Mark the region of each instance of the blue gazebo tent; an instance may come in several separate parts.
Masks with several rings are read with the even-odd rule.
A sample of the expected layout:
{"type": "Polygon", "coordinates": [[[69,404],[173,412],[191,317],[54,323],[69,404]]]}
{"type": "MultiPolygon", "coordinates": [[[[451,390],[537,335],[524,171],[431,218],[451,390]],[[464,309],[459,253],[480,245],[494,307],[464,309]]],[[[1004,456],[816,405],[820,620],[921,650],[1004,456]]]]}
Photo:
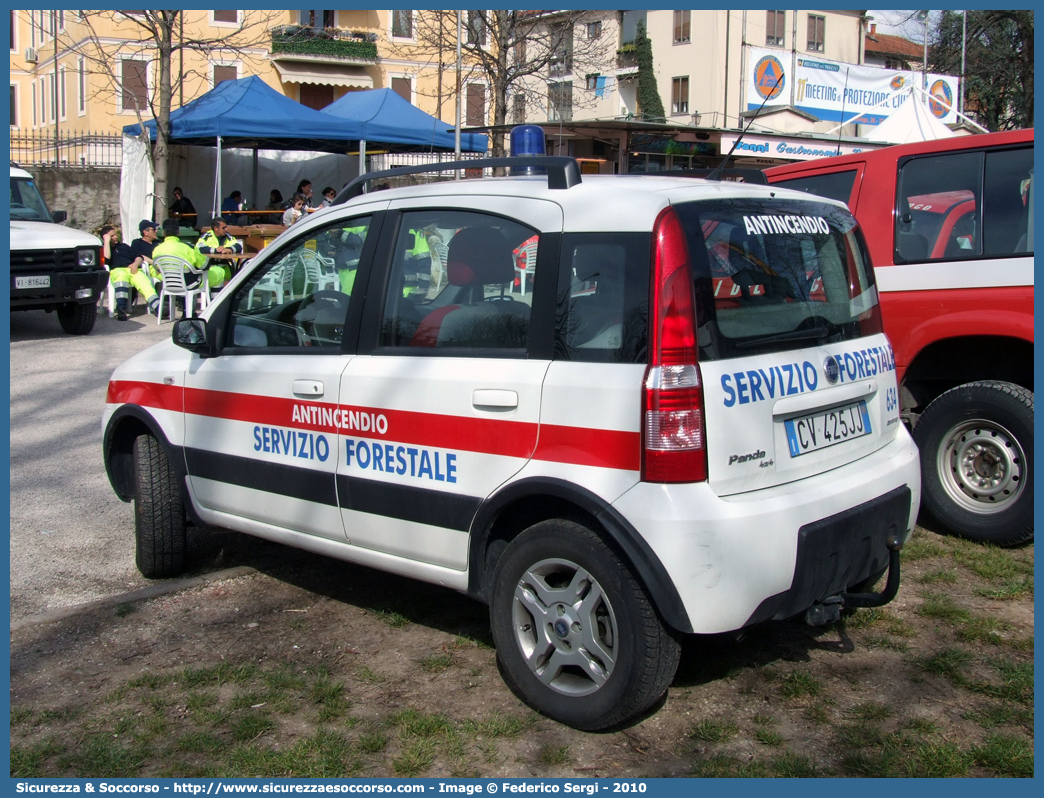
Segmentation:
{"type": "MultiPolygon", "coordinates": [[[[389,88],[350,92],[322,110],[322,114],[352,123],[352,129],[358,132],[358,138],[370,144],[399,145],[398,149],[404,149],[409,145],[424,151],[438,150],[451,151],[455,149],[454,128],[417,108],[389,88]]],[[[467,132],[461,135],[461,151],[466,152],[486,152],[488,148],[488,136],[467,132]]]]}

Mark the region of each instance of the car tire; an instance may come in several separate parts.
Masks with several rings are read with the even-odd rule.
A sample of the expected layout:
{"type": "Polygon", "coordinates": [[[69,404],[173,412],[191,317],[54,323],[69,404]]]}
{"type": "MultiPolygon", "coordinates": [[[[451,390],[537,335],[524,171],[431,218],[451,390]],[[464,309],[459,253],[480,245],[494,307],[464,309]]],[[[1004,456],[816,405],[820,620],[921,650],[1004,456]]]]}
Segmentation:
{"type": "Polygon", "coordinates": [[[510,542],[497,562],[490,604],[491,624],[500,670],[508,686],[520,699],[544,715],[578,729],[592,731],[616,727],[645,713],[664,695],[677,670],[681,646],[666,630],[641,585],[618,557],[591,529],[574,521],[558,519],[537,523],[510,542]]]}
{"type": "Polygon", "coordinates": [[[1011,383],[992,381],[983,381],[966,384],[945,392],[929,404],[914,428],[914,437],[920,450],[922,474],[922,501],[929,513],[950,531],[968,539],[1003,546],[1019,545],[1033,539],[1033,432],[1034,396],[1032,391],[1011,383]]]}
{"type": "Polygon", "coordinates": [[[134,512],[135,516],[136,564],[143,577],[151,578],[165,578],[179,575],[185,570],[186,552],[186,522],[179,481],[160,442],[150,434],[137,437],[133,449],[135,480],[134,512]]]}
{"type": "Polygon", "coordinates": [[[95,325],[97,314],[97,305],[93,303],[82,304],[72,303],[64,303],[57,306],[57,314],[60,325],[67,334],[74,335],[85,335],[90,333],[95,325]]]}

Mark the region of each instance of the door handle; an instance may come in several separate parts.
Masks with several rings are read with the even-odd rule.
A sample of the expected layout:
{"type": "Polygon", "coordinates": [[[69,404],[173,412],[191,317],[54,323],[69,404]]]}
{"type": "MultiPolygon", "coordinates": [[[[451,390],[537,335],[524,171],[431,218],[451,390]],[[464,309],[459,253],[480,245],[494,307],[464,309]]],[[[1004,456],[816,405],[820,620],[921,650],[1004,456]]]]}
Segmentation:
{"type": "Polygon", "coordinates": [[[474,407],[482,409],[513,409],[518,407],[518,394],[514,391],[508,390],[486,389],[479,389],[474,391],[472,401],[474,407]]]}
{"type": "Polygon", "coordinates": [[[307,397],[321,397],[324,393],[324,386],[323,382],[315,380],[295,380],[292,385],[292,391],[296,396],[307,397]]]}

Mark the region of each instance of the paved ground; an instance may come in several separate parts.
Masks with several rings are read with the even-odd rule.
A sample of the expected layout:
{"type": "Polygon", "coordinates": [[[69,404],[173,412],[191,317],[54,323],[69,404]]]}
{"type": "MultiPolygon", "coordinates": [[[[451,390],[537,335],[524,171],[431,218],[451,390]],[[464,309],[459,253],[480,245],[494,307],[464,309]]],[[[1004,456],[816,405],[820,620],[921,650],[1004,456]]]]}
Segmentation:
{"type": "Polygon", "coordinates": [[[118,322],[101,311],[94,331],[88,336],[66,336],[53,313],[32,311],[11,313],[10,377],[11,515],[10,552],[12,621],[43,612],[142,587],[148,583],[136,571],[133,560],[133,522],[131,505],[118,501],[108,482],[102,461],[101,420],[109,375],[121,361],[170,335],[172,324],[157,325],[153,316],[135,315],[129,322],[118,322]]]}

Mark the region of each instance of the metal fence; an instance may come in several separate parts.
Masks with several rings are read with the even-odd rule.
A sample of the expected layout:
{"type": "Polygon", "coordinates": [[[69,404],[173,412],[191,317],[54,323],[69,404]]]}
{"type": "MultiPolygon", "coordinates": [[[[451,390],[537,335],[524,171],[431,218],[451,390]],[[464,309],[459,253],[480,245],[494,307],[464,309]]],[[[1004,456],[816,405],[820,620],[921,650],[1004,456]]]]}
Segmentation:
{"type": "MultiPolygon", "coordinates": [[[[373,172],[396,168],[450,162],[457,160],[453,152],[447,153],[377,153],[367,156],[367,172],[373,172]]],[[[455,173],[452,169],[446,171],[432,172],[389,179],[390,187],[455,179],[455,173]]],[[[461,152],[460,160],[477,160],[487,157],[487,153],[473,153],[461,152]]],[[[492,170],[487,170],[482,174],[490,174],[492,170]]]]}
{"type": "Polygon", "coordinates": [[[21,166],[29,166],[120,167],[122,163],[122,135],[107,133],[72,132],[55,136],[54,131],[26,131],[17,129],[10,132],[10,159],[21,166]]]}
{"type": "MultiPolygon", "coordinates": [[[[16,130],[10,132],[10,159],[20,165],[121,167],[122,163],[122,135],[105,133],[67,133],[56,138],[53,132],[16,130]]],[[[367,157],[369,171],[378,171],[399,167],[446,162],[455,160],[453,153],[373,153],[367,157]]],[[[427,180],[451,179],[455,176],[452,171],[434,173],[424,176],[427,180]]],[[[487,157],[482,153],[462,153],[461,159],[476,159],[487,157]]]]}

